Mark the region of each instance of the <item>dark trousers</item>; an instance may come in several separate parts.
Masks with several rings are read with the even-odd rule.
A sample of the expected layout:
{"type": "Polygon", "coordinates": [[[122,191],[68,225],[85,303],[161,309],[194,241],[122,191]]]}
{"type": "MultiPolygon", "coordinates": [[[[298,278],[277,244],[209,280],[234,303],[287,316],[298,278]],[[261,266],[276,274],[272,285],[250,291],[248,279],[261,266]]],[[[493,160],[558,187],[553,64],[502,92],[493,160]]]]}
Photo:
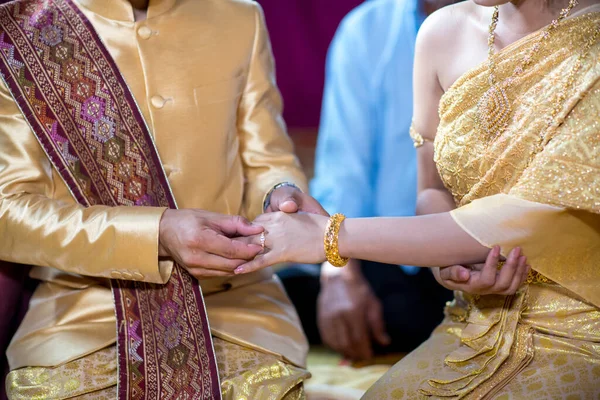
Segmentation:
{"type": "MultiPolygon", "coordinates": [[[[428,338],[432,331],[443,320],[443,309],[446,302],[452,298],[452,292],[439,285],[428,268],[423,268],[415,275],[406,274],[399,266],[363,261],[361,266],[363,274],[375,294],[382,301],[387,332],[392,340],[392,344],[383,348],[373,343],[375,353],[380,354],[392,352],[409,352],[428,338]]],[[[291,300],[297,309],[305,332],[311,344],[320,344],[321,340],[317,325],[317,298],[320,291],[320,265],[295,265],[279,271],[278,275],[282,281],[291,300]]]]}

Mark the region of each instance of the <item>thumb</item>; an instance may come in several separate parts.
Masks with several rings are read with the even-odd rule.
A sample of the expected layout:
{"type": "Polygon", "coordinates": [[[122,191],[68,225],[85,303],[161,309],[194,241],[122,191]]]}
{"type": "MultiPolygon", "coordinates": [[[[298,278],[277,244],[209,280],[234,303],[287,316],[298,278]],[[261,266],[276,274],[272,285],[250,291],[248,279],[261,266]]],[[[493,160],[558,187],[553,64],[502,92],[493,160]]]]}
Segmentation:
{"type": "Polygon", "coordinates": [[[463,283],[468,281],[470,277],[470,270],[462,265],[453,265],[455,266],[444,267],[440,268],[440,278],[447,281],[451,281],[457,283],[463,283]]]}
{"type": "Polygon", "coordinates": [[[236,236],[248,236],[257,235],[263,232],[264,228],[261,226],[250,222],[246,219],[240,216],[230,216],[225,218],[220,225],[220,228],[224,234],[231,237],[236,236]]]}
{"type": "Polygon", "coordinates": [[[367,320],[373,337],[377,342],[383,346],[387,346],[391,343],[391,339],[387,333],[385,327],[385,323],[383,315],[383,311],[382,306],[380,302],[377,298],[373,298],[373,300],[367,309],[367,320]]]}
{"type": "Polygon", "coordinates": [[[293,196],[288,196],[286,197],[280,201],[278,207],[280,211],[287,213],[297,213],[300,208],[300,202],[293,196]]]}

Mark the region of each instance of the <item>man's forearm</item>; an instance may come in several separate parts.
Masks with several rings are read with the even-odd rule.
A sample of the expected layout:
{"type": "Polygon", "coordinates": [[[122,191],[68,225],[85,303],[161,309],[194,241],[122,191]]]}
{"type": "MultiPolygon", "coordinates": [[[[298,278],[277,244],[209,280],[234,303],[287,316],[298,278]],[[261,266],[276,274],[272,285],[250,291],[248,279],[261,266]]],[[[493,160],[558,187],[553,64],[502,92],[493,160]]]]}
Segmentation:
{"type": "Polygon", "coordinates": [[[351,259],[345,267],[341,268],[335,267],[327,262],[323,263],[321,269],[321,273],[320,277],[321,285],[326,285],[328,281],[330,281],[333,279],[341,279],[349,281],[353,281],[361,279],[364,279],[361,268],[361,262],[356,259],[351,259]]]}
{"type": "Polygon", "coordinates": [[[69,205],[37,194],[17,194],[0,198],[0,259],[17,263],[52,267],[70,272],[88,276],[165,283],[171,270],[161,270],[158,259],[159,247],[158,239],[160,220],[165,208],[147,207],[118,207],[96,206],[86,207],[76,204],[69,205]]]}

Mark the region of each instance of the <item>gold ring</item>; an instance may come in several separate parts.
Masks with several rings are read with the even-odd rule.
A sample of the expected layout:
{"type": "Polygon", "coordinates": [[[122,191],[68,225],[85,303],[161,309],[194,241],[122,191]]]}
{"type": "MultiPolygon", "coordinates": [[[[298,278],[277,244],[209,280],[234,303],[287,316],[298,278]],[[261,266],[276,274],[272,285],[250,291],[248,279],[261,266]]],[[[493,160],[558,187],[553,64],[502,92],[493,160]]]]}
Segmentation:
{"type": "Polygon", "coordinates": [[[262,232],[260,235],[260,244],[263,250],[265,249],[265,245],[266,239],[265,232],[262,232]]]}

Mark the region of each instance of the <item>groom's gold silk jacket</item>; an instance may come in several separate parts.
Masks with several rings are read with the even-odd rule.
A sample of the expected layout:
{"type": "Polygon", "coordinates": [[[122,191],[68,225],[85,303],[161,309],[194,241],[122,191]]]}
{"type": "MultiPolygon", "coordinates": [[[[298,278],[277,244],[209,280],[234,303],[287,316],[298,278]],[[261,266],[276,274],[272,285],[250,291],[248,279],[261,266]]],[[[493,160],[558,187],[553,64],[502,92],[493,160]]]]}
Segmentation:
{"type": "MultiPolygon", "coordinates": [[[[135,22],[131,4],[126,0],[74,0],[100,35],[128,84],[148,124],[179,207],[242,215],[251,218],[260,213],[265,194],[278,182],[289,181],[305,189],[305,182],[281,118],[281,99],[275,85],[271,50],[262,12],[256,3],[246,0],[151,0],[146,21],[135,22]]],[[[42,281],[35,294],[26,317],[7,352],[11,369],[27,366],[56,366],[114,343],[116,338],[115,314],[108,279],[131,279],[164,284],[172,266],[167,262],[158,262],[158,227],[164,208],[93,206],[87,210],[77,204],[45,155],[5,85],[0,83],[0,259],[34,266],[30,275],[42,281]]],[[[213,335],[279,355],[297,365],[303,366],[307,346],[299,321],[285,293],[270,270],[251,275],[201,282],[213,335]]]]}

